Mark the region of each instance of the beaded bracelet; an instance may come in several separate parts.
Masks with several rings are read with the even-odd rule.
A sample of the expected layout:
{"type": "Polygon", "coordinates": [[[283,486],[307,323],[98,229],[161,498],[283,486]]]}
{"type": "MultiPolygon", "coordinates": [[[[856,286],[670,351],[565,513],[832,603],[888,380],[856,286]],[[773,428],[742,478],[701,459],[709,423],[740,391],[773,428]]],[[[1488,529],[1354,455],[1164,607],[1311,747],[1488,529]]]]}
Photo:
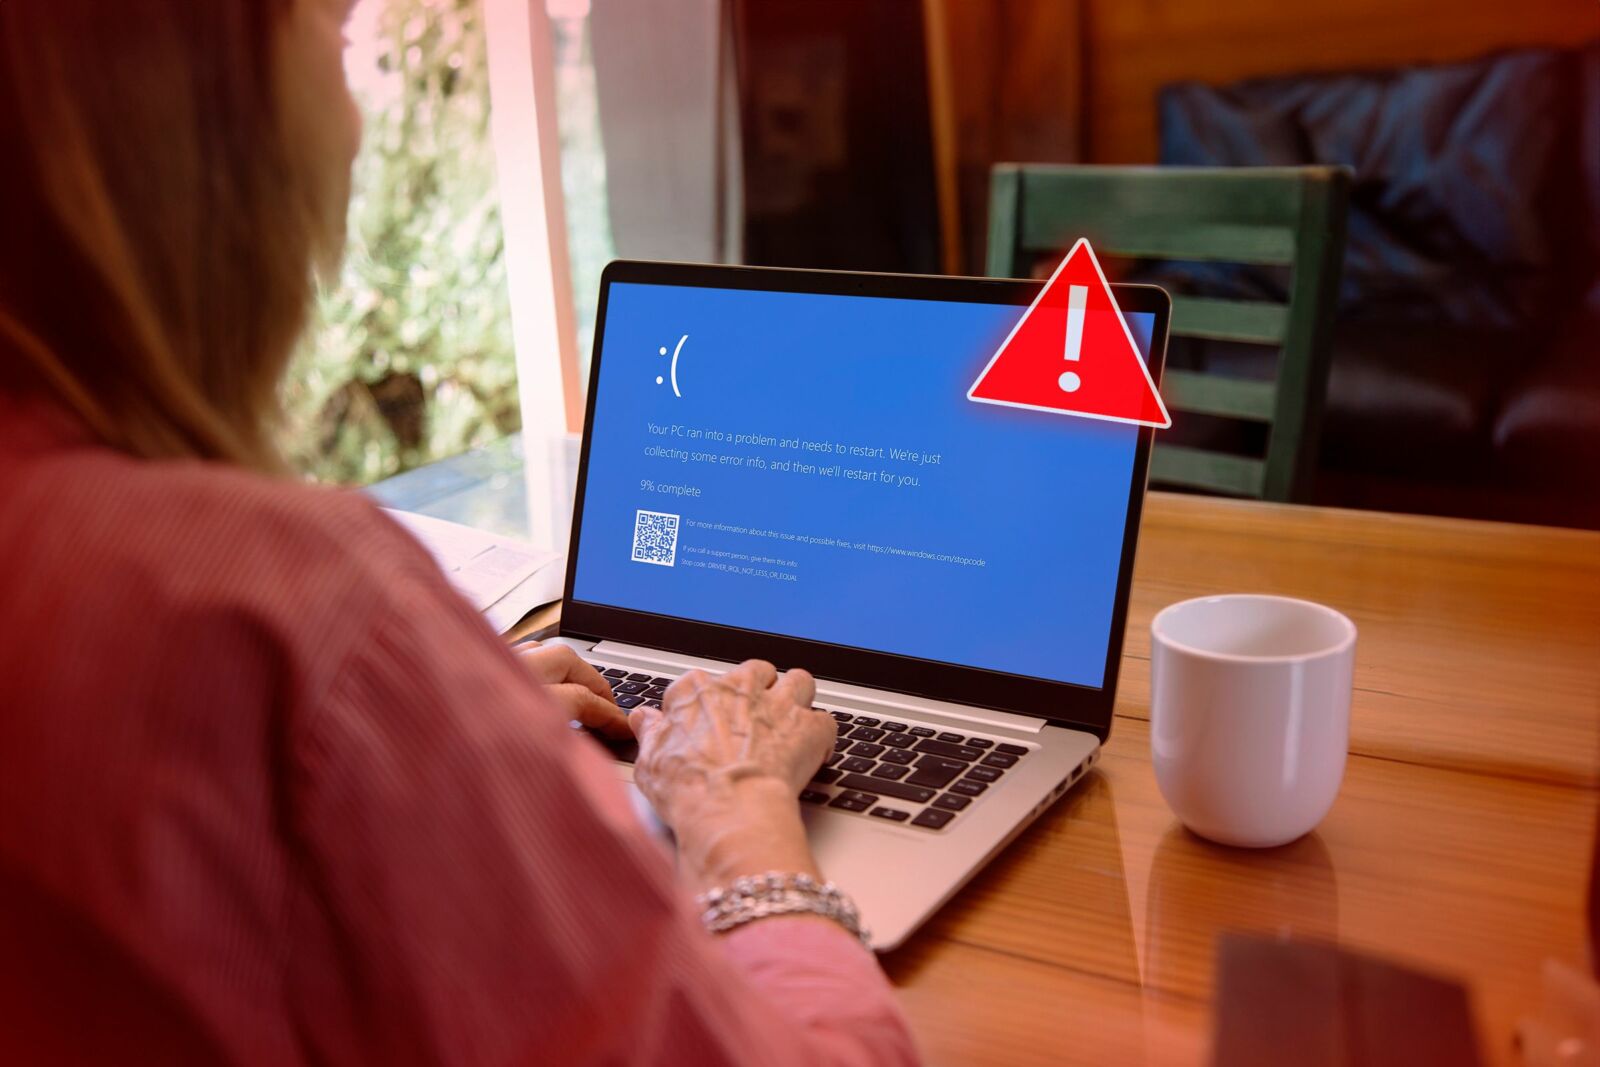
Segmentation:
{"type": "Polygon", "coordinates": [[[856,905],[832,883],[820,883],[810,875],[769,872],[763,875],[740,877],[725,888],[715,888],[695,899],[702,912],[701,919],[707,930],[715,934],[724,933],[759,919],[792,914],[814,914],[833,920],[870,948],[869,932],[862,927],[856,905]]]}

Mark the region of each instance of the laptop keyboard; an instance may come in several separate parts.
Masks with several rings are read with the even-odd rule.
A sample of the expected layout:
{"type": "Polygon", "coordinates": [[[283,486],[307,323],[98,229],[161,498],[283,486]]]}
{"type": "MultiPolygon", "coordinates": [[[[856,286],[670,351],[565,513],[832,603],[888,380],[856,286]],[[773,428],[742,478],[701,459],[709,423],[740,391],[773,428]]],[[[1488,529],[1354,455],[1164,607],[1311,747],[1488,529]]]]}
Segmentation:
{"type": "MultiPolygon", "coordinates": [[[[922,724],[818,707],[816,711],[834,718],[837,733],[832,752],[799,797],[803,803],[935,831],[948,827],[1032,750],[1025,746],[982,736],[941,730],[922,724]]],[[[626,710],[644,706],[660,709],[662,697],[674,678],[594,664],[611,687],[619,706],[626,710]]],[[[631,764],[637,756],[637,743],[601,740],[617,759],[631,764]]]]}

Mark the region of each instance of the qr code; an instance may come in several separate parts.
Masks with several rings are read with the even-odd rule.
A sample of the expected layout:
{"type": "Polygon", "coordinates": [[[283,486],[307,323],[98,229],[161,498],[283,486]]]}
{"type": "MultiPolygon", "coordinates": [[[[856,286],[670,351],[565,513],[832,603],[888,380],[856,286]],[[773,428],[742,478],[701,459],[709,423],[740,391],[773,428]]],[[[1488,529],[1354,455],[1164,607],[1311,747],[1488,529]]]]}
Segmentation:
{"type": "Polygon", "coordinates": [[[680,515],[643,510],[637,510],[632,551],[632,561],[671,567],[675,565],[675,554],[680,521],[680,515]]]}

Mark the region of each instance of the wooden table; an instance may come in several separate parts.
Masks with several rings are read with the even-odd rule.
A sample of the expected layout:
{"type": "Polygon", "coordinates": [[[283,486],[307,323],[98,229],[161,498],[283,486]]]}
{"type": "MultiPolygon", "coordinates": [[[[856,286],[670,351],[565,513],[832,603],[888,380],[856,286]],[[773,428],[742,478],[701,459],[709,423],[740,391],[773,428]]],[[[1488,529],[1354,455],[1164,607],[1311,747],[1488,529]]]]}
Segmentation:
{"type": "Polygon", "coordinates": [[[1100,770],[1038,822],[906,946],[885,959],[932,1064],[1204,1063],[1208,1049],[1214,941],[1221,930],[1242,930],[1329,939],[1470,982],[1487,1061],[1514,1064],[1510,1039],[1516,1020],[1536,1006],[1541,960],[1583,961],[1583,901],[1600,791],[1600,534],[1212,500],[1152,493],[1146,510],[1113,732],[1100,770]],[[1148,754],[1148,625],[1158,608],[1185,597],[1225,591],[1267,592],[1312,598],[1345,611],[1359,626],[1350,763],[1339,799],[1318,832],[1281,849],[1255,853],[1208,845],[1181,830],[1158,794],[1148,754]]]}

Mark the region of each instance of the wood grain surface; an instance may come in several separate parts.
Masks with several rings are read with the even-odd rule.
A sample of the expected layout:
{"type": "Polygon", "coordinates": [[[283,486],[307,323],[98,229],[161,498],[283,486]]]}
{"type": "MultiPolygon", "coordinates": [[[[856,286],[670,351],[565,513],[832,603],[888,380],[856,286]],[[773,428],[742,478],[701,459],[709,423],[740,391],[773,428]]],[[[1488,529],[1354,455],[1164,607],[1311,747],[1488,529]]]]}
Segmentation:
{"type": "Polygon", "coordinates": [[[1222,592],[1265,592],[1313,599],[1344,611],[1359,627],[1351,750],[1362,755],[1560,783],[1600,786],[1600,533],[1315,508],[1273,506],[1152,493],[1143,524],[1118,701],[1119,715],[1147,717],[1150,619],[1163,607],[1180,599],[1222,592]]]}
{"type": "Polygon", "coordinates": [[[1152,494],[1145,512],[1114,730],[1100,768],[1035,824],[904,947],[885,960],[932,1064],[1202,1064],[1208,1055],[1215,938],[1225,929],[1329,940],[1466,982],[1472,992],[1486,1061],[1513,1065],[1512,1029],[1538,1002],[1538,971],[1547,957],[1583,964],[1585,890],[1600,787],[1600,534],[1152,494]],[[1161,800],[1149,760],[1148,623],[1159,608],[1186,597],[1240,591],[1303,596],[1346,611],[1359,627],[1350,759],[1340,796],[1318,831],[1284,848],[1257,852],[1212,846],[1183,831],[1161,800]]]}

